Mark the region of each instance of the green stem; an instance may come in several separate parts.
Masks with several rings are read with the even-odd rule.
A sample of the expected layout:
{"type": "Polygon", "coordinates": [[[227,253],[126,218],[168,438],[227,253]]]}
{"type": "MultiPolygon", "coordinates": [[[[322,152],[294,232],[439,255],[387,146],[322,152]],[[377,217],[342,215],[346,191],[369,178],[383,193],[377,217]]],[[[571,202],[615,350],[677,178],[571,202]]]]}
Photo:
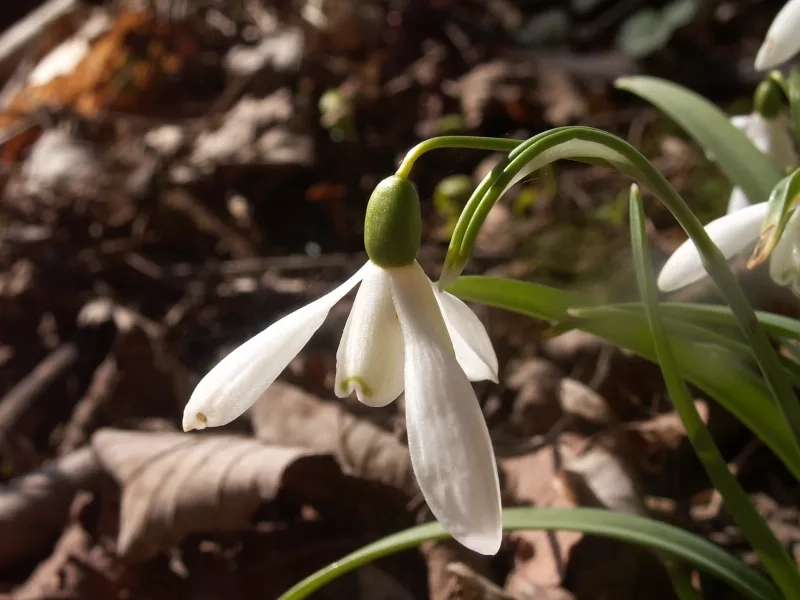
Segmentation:
{"type": "Polygon", "coordinates": [[[676,363],[661,314],[645,229],[643,203],[635,184],[631,189],[630,219],[634,261],[639,289],[645,312],[652,334],[657,357],[670,395],[687,433],[688,438],[715,487],[722,496],[727,510],[736,522],[787,599],[800,599],[800,573],[786,550],[757,511],[729,468],[702,419],[676,363]]]}
{"type": "MultiPolygon", "coordinates": [[[[567,128],[563,127],[543,132],[519,144],[509,153],[508,157],[498,162],[489,174],[487,174],[469,198],[456,224],[448,250],[448,256],[460,254],[460,244],[454,242],[463,238],[472,216],[477,209],[486,193],[492,188],[501,177],[511,161],[533,143],[555,131],[567,128]]],[[[445,276],[440,284],[445,285],[451,282],[445,276]]]]}
{"type": "Polygon", "coordinates": [[[448,148],[456,148],[508,152],[513,150],[522,143],[522,141],[502,138],[495,138],[471,136],[442,136],[423,141],[410,150],[404,158],[395,173],[399,177],[408,178],[411,170],[417,159],[427,152],[437,149],[448,148]]]}
{"type": "Polygon", "coordinates": [[[675,594],[679,600],[702,600],[701,594],[692,586],[691,577],[691,571],[681,562],[671,557],[662,556],[661,559],[669,577],[675,594]]]}
{"type": "MultiPolygon", "coordinates": [[[[741,595],[754,600],[780,600],[779,592],[770,582],[713,543],[676,527],[644,517],[600,509],[582,508],[537,508],[524,507],[503,510],[503,527],[505,531],[540,529],[548,531],[566,530],[607,537],[649,548],[666,555],[671,555],[725,582],[741,595]]],[[[429,523],[388,536],[350,554],[311,575],[281,595],[279,600],[300,600],[347,572],[383,557],[417,546],[425,541],[444,539],[450,537],[438,523],[429,523]]]]}
{"type": "Polygon", "coordinates": [[[790,109],[795,140],[800,140],[800,70],[796,67],[791,70],[786,87],[787,91],[787,96],[790,109]]]}
{"type": "Polygon", "coordinates": [[[673,214],[695,244],[705,268],[720,290],[753,352],[768,387],[792,433],[794,445],[800,453],[800,403],[794,393],[790,378],[786,375],[776,354],[755,316],[738,281],[728,265],[727,260],[708,235],[703,226],[682,198],[665,178],[642,154],[621,138],[601,130],[582,127],[571,127],[559,129],[528,144],[514,158],[483,197],[465,227],[457,226],[448,253],[445,266],[465,264],[486,216],[514,176],[529,163],[542,156],[552,156],[553,160],[571,157],[554,151],[563,144],[565,148],[575,147],[578,157],[593,153],[586,148],[605,148],[599,157],[648,187],[654,194],[673,214]],[[456,239],[457,232],[463,232],[463,237],[456,239]]]}

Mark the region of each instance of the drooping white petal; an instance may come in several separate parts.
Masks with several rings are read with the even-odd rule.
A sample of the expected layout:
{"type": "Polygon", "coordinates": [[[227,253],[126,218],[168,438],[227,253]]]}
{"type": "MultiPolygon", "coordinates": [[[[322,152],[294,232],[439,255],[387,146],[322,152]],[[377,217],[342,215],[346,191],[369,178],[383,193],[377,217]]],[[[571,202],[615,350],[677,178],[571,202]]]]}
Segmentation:
{"type": "Polygon", "coordinates": [[[757,54],[755,61],[755,70],[764,71],[776,67],[794,56],[800,49],[800,36],[796,35],[800,27],[800,0],[789,0],[778,13],[771,24],[764,41],[757,54]]]}
{"type": "MultiPolygon", "coordinates": [[[[731,117],[730,122],[746,135],[760,151],[772,158],[779,167],[783,169],[795,166],[798,158],[789,129],[790,123],[786,115],[780,114],[773,118],[766,118],[755,112],[748,115],[740,115],[731,117]]],[[[767,198],[754,200],[766,202],[767,198]]]]}
{"type": "Polygon", "coordinates": [[[495,554],[498,550],[502,539],[500,494],[496,464],[486,423],[471,384],[457,362],[449,341],[446,328],[428,279],[417,263],[410,266],[391,270],[393,297],[405,340],[405,392],[408,441],[413,467],[422,492],[434,516],[456,540],[475,551],[484,554],[495,554]]]}
{"type": "Polygon", "coordinates": [[[498,362],[494,349],[484,326],[475,313],[461,300],[449,293],[439,291],[435,283],[431,283],[454,349],[457,361],[470,381],[490,380],[494,382],[498,382],[498,362]]]}
{"type": "Polygon", "coordinates": [[[355,390],[359,401],[371,406],[384,406],[395,400],[403,392],[404,354],[402,331],[394,309],[390,277],[386,270],[369,263],[369,267],[358,291],[344,330],[337,354],[335,393],[340,397],[346,397],[355,390]]]}
{"type": "Polygon", "coordinates": [[[226,424],[244,413],[302,349],[324,321],[333,305],[343,298],[363,277],[368,267],[366,265],[344,283],[327,294],[281,319],[234,350],[215,366],[198,384],[184,410],[183,427],[185,431],[226,424]]]}
{"type": "Polygon", "coordinates": [[[800,281],[800,210],[795,210],[788,222],[770,257],[769,264],[770,275],[774,281],[780,285],[793,285],[800,281]]]}
{"type": "MultiPolygon", "coordinates": [[[[767,212],[767,202],[761,202],[717,219],[708,224],[705,229],[713,241],[727,258],[732,258],[755,243],[758,238],[762,224],[767,212]]],[[[706,273],[697,250],[691,240],[687,240],[671,255],[658,276],[658,287],[663,291],[671,291],[688,285],[704,277],[706,273]]]]}

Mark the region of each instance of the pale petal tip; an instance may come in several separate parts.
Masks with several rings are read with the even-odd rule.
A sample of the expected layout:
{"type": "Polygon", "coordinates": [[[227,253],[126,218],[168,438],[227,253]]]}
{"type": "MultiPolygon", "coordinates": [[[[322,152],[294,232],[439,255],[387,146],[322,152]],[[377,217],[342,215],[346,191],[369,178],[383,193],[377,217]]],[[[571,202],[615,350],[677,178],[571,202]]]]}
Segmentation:
{"type": "Polygon", "coordinates": [[[780,62],[775,60],[774,51],[775,43],[773,37],[767,37],[760,48],[757,54],[754,62],[754,66],[757,71],[765,71],[775,66],[780,62]]]}
{"type": "Polygon", "coordinates": [[[454,539],[469,549],[477,553],[484,555],[494,555],[498,553],[502,542],[502,530],[499,525],[497,528],[489,531],[471,532],[460,536],[454,539]]]}
{"type": "Polygon", "coordinates": [[[200,430],[205,429],[208,425],[208,418],[201,412],[194,412],[186,411],[183,418],[183,429],[185,433],[192,430],[200,430]]]}

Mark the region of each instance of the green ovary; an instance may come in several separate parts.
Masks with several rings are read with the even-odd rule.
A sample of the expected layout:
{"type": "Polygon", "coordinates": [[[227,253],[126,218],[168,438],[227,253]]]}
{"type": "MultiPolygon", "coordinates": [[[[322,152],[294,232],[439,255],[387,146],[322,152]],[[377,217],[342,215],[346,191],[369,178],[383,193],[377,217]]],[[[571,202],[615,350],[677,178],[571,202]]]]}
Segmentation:
{"type": "Polygon", "coordinates": [[[360,389],[363,394],[368,397],[373,397],[373,391],[363,378],[359,376],[352,376],[342,380],[339,386],[341,391],[346,392],[351,383],[355,383],[360,389]]]}

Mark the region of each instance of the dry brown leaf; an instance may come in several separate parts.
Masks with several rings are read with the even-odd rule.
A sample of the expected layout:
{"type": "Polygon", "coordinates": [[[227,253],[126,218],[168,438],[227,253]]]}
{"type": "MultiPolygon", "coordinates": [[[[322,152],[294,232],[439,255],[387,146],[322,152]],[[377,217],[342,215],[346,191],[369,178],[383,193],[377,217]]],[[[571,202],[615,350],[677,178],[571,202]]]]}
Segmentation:
{"type": "Polygon", "coordinates": [[[278,381],[266,390],[252,408],[250,414],[256,435],[268,443],[308,447],[316,450],[334,453],[345,470],[360,477],[385,484],[401,490],[410,495],[417,493],[417,488],[411,465],[407,447],[392,435],[369,422],[347,414],[335,403],[327,403],[297,387],[278,381]]]}
{"type": "Polygon", "coordinates": [[[507,386],[516,392],[508,421],[513,433],[523,436],[529,436],[545,433],[551,429],[564,414],[557,401],[560,382],[564,374],[551,362],[540,358],[532,358],[515,366],[507,381],[507,386]]]}
{"type": "MultiPolygon", "coordinates": [[[[591,596],[601,587],[612,597],[621,599],[648,598],[657,597],[660,591],[669,587],[663,570],[653,554],[644,552],[639,548],[621,542],[595,537],[588,537],[572,548],[564,577],[564,584],[579,598],[591,596]]],[[[635,470],[632,465],[630,449],[620,430],[600,436],[563,461],[562,481],[580,506],[596,506],[627,513],[645,514],[646,509],[638,487],[635,470]]]]}
{"type": "MultiPolygon", "coordinates": [[[[638,436],[647,444],[649,452],[654,452],[660,449],[676,450],[686,436],[686,430],[680,417],[674,410],[646,420],[626,424],[626,429],[638,436]]],[[[696,399],[695,406],[703,422],[708,424],[709,414],[709,407],[706,401],[696,399]]]]}
{"type": "Polygon", "coordinates": [[[0,130],[19,119],[19,115],[32,111],[41,106],[68,106],[87,116],[96,116],[101,109],[110,108],[143,112],[149,107],[148,101],[162,93],[171,77],[182,69],[187,56],[195,52],[195,43],[182,27],[169,21],[159,20],[145,12],[120,12],[109,30],[91,43],[91,47],[70,72],[58,75],[37,86],[36,79],[21,90],[11,101],[5,115],[0,116],[0,130]]]}
{"type": "MultiPolygon", "coordinates": [[[[561,436],[557,443],[530,454],[501,460],[501,467],[507,478],[507,488],[512,499],[521,504],[545,507],[575,507],[574,502],[563,485],[558,473],[560,463],[574,454],[570,446],[581,442],[571,436],[561,436]]],[[[561,585],[570,551],[583,538],[582,534],[574,532],[517,531],[508,536],[518,543],[516,565],[507,581],[507,589],[514,596],[528,595],[531,589],[556,588],[561,585]]]]}
{"type": "Polygon", "coordinates": [[[527,94],[528,90],[533,90],[536,84],[536,70],[530,60],[497,59],[493,61],[479,64],[457,81],[445,87],[449,95],[460,98],[465,121],[470,128],[478,127],[484,120],[485,115],[493,103],[504,105],[517,102],[527,94]]]}
{"type": "Polygon", "coordinates": [[[292,131],[285,124],[292,116],[294,110],[290,90],[284,88],[262,98],[245,96],[229,111],[220,127],[216,130],[202,133],[197,139],[189,160],[190,166],[202,170],[209,169],[219,165],[240,164],[292,164],[307,165],[313,158],[313,142],[310,136],[292,131]]]}
{"type": "MultiPolygon", "coordinates": [[[[623,458],[614,437],[604,436],[601,443],[589,443],[581,436],[573,434],[561,434],[555,444],[528,455],[501,460],[501,465],[508,479],[508,489],[514,500],[526,504],[547,507],[603,506],[610,509],[641,513],[644,509],[631,468],[623,458]]],[[[574,553],[588,542],[579,532],[520,531],[509,535],[518,542],[516,565],[507,581],[507,589],[517,597],[528,597],[559,589],[571,573],[579,573],[586,564],[574,565],[574,553]]],[[[626,555],[631,569],[639,568],[639,563],[626,555]]],[[[605,568],[609,565],[605,561],[595,560],[605,568]]]]}
{"type": "Polygon", "coordinates": [[[305,38],[302,31],[296,28],[286,27],[277,30],[267,35],[257,44],[247,46],[241,45],[233,46],[228,52],[224,60],[225,67],[233,76],[248,77],[268,67],[278,72],[296,71],[302,62],[305,38]]]}
{"type": "Polygon", "coordinates": [[[563,378],[560,382],[558,393],[560,405],[565,413],[579,417],[593,424],[607,426],[616,421],[615,416],[608,405],[607,401],[599,394],[584,384],[571,378],[563,378]]]}
{"type": "MultiPolygon", "coordinates": [[[[133,562],[145,560],[174,545],[189,533],[238,530],[248,526],[257,508],[264,502],[272,502],[281,491],[295,496],[309,493],[308,487],[330,483],[330,478],[340,475],[340,470],[332,456],[302,449],[268,446],[256,440],[236,436],[192,435],[177,433],[146,433],[106,429],[95,433],[92,443],[102,464],[123,487],[118,544],[118,554],[133,562]]],[[[312,505],[314,496],[312,492],[306,499],[312,505]]]]}
{"type": "Polygon", "coordinates": [[[71,510],[70,521],[55,545],[50,556],[40,563],[23,585],[15,589],[12,598],[16,600],[32,600],[50,597],[79,597],[78,592],[81,587],[84,571],[80,560],[86,558],[93,544],[92,538],[81,522],[81,513],[91,504],[91,495],[81,494],[76,497],[71,510]]]}
{"type": "MultiPolygon", "coordinates": [[[[101,427],[143,417],[154,417],[177,418],[184,403],[191,391],[186,370],[168,350],[162,340],[148,333],[130,314],[124,315],[119,308],[107,306],[116,325],[131,326],[126,330],[120,330],[109,354],[96,370],[89,388],[84,396],[76,405],[64,429],[62,441],[59,450],[62,454],[68,453],[87,442],[93,432],[101,427]]],[[[84,322],[103,317],[102,310],[81,312],[84,322]]],[[[93,308],[102,309],[101,305],[95,304],[93,308]]]]}
{"type": "Polygon", "coordinates": [[[58,535],[65,523],[70,505],[77,489],[94,487],[102,472],[93,451],[87,447],[23,476],[12,480],[0,486],[0,530],[4,533],[0,538],[0,568],[16,560],[47,548],[58,535]]]}
{"type": "Polygon", "coordinates": [[[636,481],[634,469],[625,456],[626,447],[621,437],[613,435],[600,436],[597,442],[589,444],[578,453],[564,461],[563,473],[562,477],[579,504],[583,506],[598,506],[621,512],[644,514],[646,509],[636,481]]]}
{"type": "Polygon", "coordinates": [[[542,68],[539,72],[538,98],[544,107],[544,116],[549,123],[556,126],[565,125],[586,116],[588,109],[588,105],[586,99],[577,86],[572,77],[562,70],[557,68],[542,68]]]}

